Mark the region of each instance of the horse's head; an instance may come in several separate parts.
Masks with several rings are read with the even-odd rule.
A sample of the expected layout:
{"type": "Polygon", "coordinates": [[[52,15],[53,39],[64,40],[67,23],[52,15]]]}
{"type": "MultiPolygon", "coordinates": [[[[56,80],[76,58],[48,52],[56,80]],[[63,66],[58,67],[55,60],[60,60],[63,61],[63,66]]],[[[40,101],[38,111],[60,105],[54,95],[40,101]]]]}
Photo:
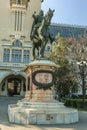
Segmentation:
{"type": "Polygon", "coordinates": [[[44,17],[45,21],[45,25],[48,25],[49,26],[51,22],[51,20],[53,16],[53,14],[55,10],[51,10],[50,7],[48,11],[45,15],[45,19],[44,17]]]}

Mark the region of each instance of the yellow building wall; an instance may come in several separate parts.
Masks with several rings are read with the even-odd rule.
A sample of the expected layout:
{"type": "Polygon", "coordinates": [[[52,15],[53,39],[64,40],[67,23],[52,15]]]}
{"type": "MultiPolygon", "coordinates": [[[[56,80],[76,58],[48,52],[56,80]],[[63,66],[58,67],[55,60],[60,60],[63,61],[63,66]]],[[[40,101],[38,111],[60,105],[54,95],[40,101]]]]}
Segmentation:
{"type": "Polygon", "coordinates": [[[27,0],[20,0],[22,1],[21,4],[18,5],[17,2],[17,0],[0,0],[0,95],[6,95],[9,93],[7,92],[8,86],[8,78],[11,78],[11,76],[14,76],[14,78],[19,78],[21,81],[21,88],[20,95],[22,95],[26,92],[23,91],[23,85],[24,81],[22,81],[22,78],[26,79],[26,74],[24,72],[20,71],[26,64],[29,64],[23,62],[24,50],[29,50],[30,52],[30,62],[33,58],[32,53],[32,42],[30,40],[30,34],[33,20],[32,15],[35,11],[36,11],[38,14],[41,8],[41,0],[29,0],[31,1],[27,3],[26,4],[27,0]],[[18,50],[18,49],[22,50],[22,62],[20,63],[12,63],[12,49],[18,50]],[[4,49],[9,49],[10,51],[10,58],[9,62],[5,62],[3,61],[4,49]],[[15,40],[19,40],[22,44],[22,46],[18,47],[12,46],[12,44],[15,40]],[[2,91],[3,83],[5,83],[4,86],[4,91],[2,91]],[[22,21],[21,23],[21,19],[22,17],[22,21]],[[17,28],[21,28],[21,30],[19,29],[17,28]],[[16,13],[17,11],[17,15],[16,13]],[[22,22],[22,26],[21,24],[22,22]],[[18,24],[20,25],[17,25],[18,24]]]}
{"type": "Polygon", "coordinates": [[[21,40],[21,41],[25,46],[25,44],[29,44],[31,43],[30,39],[30,35],[32,23],[33,22],[32,15],[34,12],[35,10],[38,13],[41,8],[41,0],[30,0],[30,2],[28,2],[28,7],[26,8],[27,7],[23,5],[23,6],[18,5],[12,6],[10,4],[10,0],[0,0],[0,61],[3,61],[3,47],[4,49],[3,45],[6,44],[10,44],[15,40],[17,35],[19,36],[19,40],[21,40]],[[15,11],[23,12],[22,13],[22,29],[20,32],[18,29],[18,31],[14,29],[15,23],[15,11]],[[21,36],[24,36],[24,38],[21,38],[21,36]],[[13,36],[14,34],[14,38],[13,36]]]}

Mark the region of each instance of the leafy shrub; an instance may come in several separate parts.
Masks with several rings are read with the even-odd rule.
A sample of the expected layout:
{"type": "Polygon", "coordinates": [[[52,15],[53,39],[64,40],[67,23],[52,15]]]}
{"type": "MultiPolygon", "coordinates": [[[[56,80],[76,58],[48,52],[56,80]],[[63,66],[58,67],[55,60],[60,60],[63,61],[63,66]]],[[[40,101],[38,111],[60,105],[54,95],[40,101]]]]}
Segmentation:
{"type": "MultiPolygon", "coordinates": [[[[82,103],[83,103],[82,99],[74,99],[64,98],[63,101],[64,99],[65,106],[70,107],[77,108],[78,109],[82,109],[83,108],[82,103]]],[[[87,110],[87,99],[85,99],[85,110],[87,110]]]]}

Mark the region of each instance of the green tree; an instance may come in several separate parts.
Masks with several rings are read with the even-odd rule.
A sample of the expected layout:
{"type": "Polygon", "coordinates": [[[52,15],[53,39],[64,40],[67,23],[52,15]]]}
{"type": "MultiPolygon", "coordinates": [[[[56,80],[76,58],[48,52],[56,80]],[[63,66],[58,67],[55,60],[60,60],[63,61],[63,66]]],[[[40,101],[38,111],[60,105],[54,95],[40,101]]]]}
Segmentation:
{"type": "Polygon", "coordinates": [[[87,87],[87,34],[83,35],[81,35],[77,38],[68,38],[67,40],[69,47],[70,45],[71,57],[72,61],[75,61],[73,65],[74,69],[77,74],[79,83],[79,85],[82,89],[82,95],[83,101],[84,103],[87,87]]]}
{"type": "Polygon", "coordinates": [[[71,91],[73,92],[74,91],[75,93],[77,86],[76,88],[77,84],[77,81],[75,77],[75,75],[72,70],[72,64],[70,64],[70,60],[68,54],[68,50],[69,50],[68,48],[67,39],[64,38],[60,36],[60,35],[59,33],[56,37],[56,44],[54,45],[54,49],[52,53],[50,54],[50,58],[57,64],[60,66],[60,67],[56,69],[54,73],[55,73],[56,81],[56,89],[60,98],[65,96],[66,95],[71,91]]]}

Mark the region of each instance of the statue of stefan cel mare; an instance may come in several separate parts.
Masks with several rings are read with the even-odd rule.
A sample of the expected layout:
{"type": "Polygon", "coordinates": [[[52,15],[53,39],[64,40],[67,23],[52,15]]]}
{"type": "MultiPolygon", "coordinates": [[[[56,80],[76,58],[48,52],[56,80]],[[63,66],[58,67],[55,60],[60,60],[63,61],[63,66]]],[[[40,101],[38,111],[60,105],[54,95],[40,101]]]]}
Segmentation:
{"type": "Polygon", "coordinates": [[[38,55],[40,55],[42,59],[44,56],[44,51],[47,43],[49,39],[52,40],[52,38],[49,32],[49,27],[51,23],[51,20],[53,16],[54,10],[51,10],[50,7],[48,11],[45,15],[44,17],[44,13],[41,9],[39,13],[40,14],[36,14],[36,12],[34,12],[33,16],[32,14],[33,20],[33,22],[31,32],[30,37],[33,43],[33,56],[35,60],[36,54],[35,53],[35,49],[39,50],[38,51],[38,55]]]}

